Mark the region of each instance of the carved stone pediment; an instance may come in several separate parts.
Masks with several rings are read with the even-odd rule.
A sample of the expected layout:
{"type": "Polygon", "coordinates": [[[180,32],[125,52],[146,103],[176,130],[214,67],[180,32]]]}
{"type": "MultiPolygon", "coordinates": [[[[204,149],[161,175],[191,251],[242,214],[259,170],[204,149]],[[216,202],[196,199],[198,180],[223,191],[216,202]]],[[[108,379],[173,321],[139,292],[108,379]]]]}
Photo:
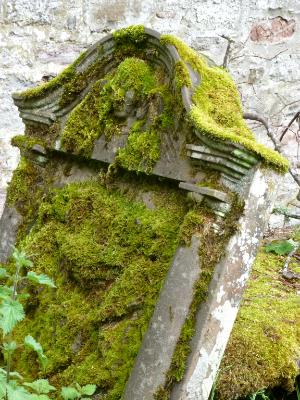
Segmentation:
{"type": "MultiPolygon", "coordinates": [[[[154,30],[138,26],[125,29],[105,37],[93,45],[60,75],[44,85],[13,96],[15,103],[26,126],[26,134],[30,137],[35,137],[42,141],[47,151],[59,151],[111,164],[115,162],[125,169],[140,171],[181,181],[196,183],[204,179],[207,169],[217,171],[221,182],[235,191],[242,192],[242,183],[262,157],[259,152],[250,151],[247,147],[233,140],[215,137],[199,131],[199,127],[190,116],[191,110],[195,107],[194,92],[201,86],[203,78],[195,66],[186,56],[180,56],[180,50],[154,30]]],[[[206,61],[207,67],[212,69],[210,61],[206,61]]],[[[228,97],[228,102],[234,101],[228,97]]]]}

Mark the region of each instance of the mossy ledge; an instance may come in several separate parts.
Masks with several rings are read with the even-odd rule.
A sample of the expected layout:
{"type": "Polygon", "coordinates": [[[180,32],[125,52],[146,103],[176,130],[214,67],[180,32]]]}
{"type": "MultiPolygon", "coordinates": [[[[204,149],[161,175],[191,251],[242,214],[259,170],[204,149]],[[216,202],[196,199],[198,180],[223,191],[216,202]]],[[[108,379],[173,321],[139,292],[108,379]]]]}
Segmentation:
{"type": "MultiPolygon", "coordinates": [[[[205,58],[200,55],[188,46],[180,39],[172,35],[161,35],[161,43],[168,44],[175,46],[182,60],[191,65],[192,68],[199,73],[201,80],[192,97],[192,105],[189,113],[189,117],[192,123],[199,132],[201,134],[209,136],[214,139],[236,143],[241,145],[261,158],[265,164],[273,168],[282,173],[287,172],[289,164],[287,159],[282,156],[277,152],[262,145],[256,142],[254,136],[247,126],[243,118],[242,107],[239,94],[230,75],[225,69],[213,66],[209,66],[205,58]]],[[[190,86],[190,80],[186,79],[189,73],[186,65],[181,62],[176,69],[177,74],[176,81],[183,86],[190,86]],[[181,74],[181,78],[177,75],[181,74]]]]}

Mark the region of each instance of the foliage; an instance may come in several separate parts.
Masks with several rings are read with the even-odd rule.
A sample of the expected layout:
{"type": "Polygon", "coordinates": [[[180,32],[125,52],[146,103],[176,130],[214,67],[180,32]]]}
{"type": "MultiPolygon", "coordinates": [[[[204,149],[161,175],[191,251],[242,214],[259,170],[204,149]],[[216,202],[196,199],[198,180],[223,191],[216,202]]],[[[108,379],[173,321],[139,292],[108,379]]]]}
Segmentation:
{"type": "Polygon", "coordinates": [[[287,240],[277,241],[270,242],[272,243],[265,245],[265,249],[267,253],[272,252],[278,255],[286,255],[297,249],[299,245],[298,243],[291,239],[287,240]]]}
{"type": "MultiPolygon", "coordinates": [[[[5,369],[0,368],[0,400],[50,400],[49,393],[57,390],[54,386],[50,385],[47,379],[38,379],[32,382],[25,382],[22,376],[17,372],[11,370],[15,352],[23,346],[17,343],[13,337],[13,331],[16,325],[25,318],[24,307],[20,300],[29,297],[19,293],[19,288],[27,283],[32,283],[45,286],[52,288],[56,287],[52,279],[44,274],[37,274],[33,271],[29,271],[24,275],[24,270],[33,267],[32,262],[29,260],[24,252],[14,249],[13,256],[15,264],[15,272],[11,275],[7,272],[5,268],[1,268],[1,275],[0,279],[6,279],[12,282],[12,286],[0,285],[1,298],[0,309],[0,325],[3,335],[2,353],[6,365],[5,369]]],[[[62,388],[61,395],[64,400],[80,399],[84,396],[91,396],[96,390],[96,385],[87,385],[83,387],[77,384],[76,389],[71,387],[62,388]]],[[[27,335],[24,339],[24,346],[35,352],[44,371],[48,365],[48,360],[43,351],[42,347],[31,335],[27,335]]]]}

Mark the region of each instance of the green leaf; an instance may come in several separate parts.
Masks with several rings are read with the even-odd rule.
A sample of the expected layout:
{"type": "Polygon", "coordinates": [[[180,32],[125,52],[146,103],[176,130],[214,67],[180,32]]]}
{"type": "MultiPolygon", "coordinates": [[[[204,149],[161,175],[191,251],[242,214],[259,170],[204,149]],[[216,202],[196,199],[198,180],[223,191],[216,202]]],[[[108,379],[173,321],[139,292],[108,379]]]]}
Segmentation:
{"type": "Polygon", "coordinates": [[[11,297],[13,293],[13,289],[12,287],[4,286],[0,286],[0,299],[7,299],[11,297]]]}
{"type": "Polygon", "coordinates": [[[37,353],[39,361],[43,368],[46,368],[48,361],[48,360],[43,351],[43,349],[41,345],[30,335],[27,335],[24,340],[24,342],[25,346],[31,349],[37,353]]]}
{"type": "Polygon", "coordinates": [[[20,267],[32,267],[33,265],[33,264],[27,257],[25,252],[20,251],[16,248],[15,248],[12,255],[15,260],[16,264],[20,267]]]}
{"type": "Polygon", "coordinates": [[[61,391],[61,394],[64,400],[72,400],[80,398],[80,394],[75,388],[69,387],[63,387],[61,391]]]}
{"type": "Polygon", "coordinates": [[[51,400],[47,395],[43,394],[30,394],[30,400],[51,400]]]}
{"type": "Polygon", "coordinates": [[[9,373],[11,379],[12,378],[16,378],[22,380],[23,380],[23,376],[18,373],[19,372],[13,371],[9,373]]]}
{"type": "Polygon", "coordinates": [[[4,299],[1,305],[0,306],[0,327],[3,331],[4,336],[5,335],[11,332],[17,323],[23,320],[25,316],[24,310],[22,304],[17,301],[10,299],[4,299]]]}
{"type": "Polygon", "coordinates": [[[10,355],[17,349],[17,343],[14,341],[10,341],[12,342],[4,343],[3,344],[2,349],[3,347],[3,352],[5,360],[7,360],[10,355]]]}
{"type": "Polygon", "coordinates": [[[10,383],[6,385],[7,394],[8,400],[31,400],[31,396],[29,392],[23,387],[18,385],[15,381],[11,381],[10,383]]]}
{"type": "Polygon", "coordinates": [[[2,279],[10,277],[10,276],[7,272],[5,268],[0,267],[0,279],[2,279]]]}
{"type": "Polygon", "coordinates": [[[290,239],[291,240],[275,241],[265,246],[266,253],[267,252],[273,252],[277,254],[278,255],[287,255],[298,247],[298,243],[290,239]]]}
{"type": "Polygon", "coordinates": [[[48,286],[54,288],[56,287],[52,279],[50,278],[45,274],[41,274],[39,275],[32,271],[31,271],[27,273],[27,279],[32,282],[39,284],[48,286]]]}
{"type": "MultiPolygon", "coordinates": [[[[22,374],[21,376],[18,372],[14,371],[11,371],[10,374],[10,378],[16,378],[22,380],[23,380],[22,374]]],[[[0,381],[4,379],[6,382],[6,377],[7,373],[5,369],[1,368],[0,369],[0,381]]],[[[1,395],[0,398],[1,400],[1,395]]]]}
{"type": "Polygon", "coordinates": [[[91,384],[87,384],[89,385],[86,385],[82,387],[81,388],[80,392],[82,395],[86,395],[90,396],[94,394],[96,390],[96,385],[91,384]]]}
{"type": "Polygon", "coordinates": [[[30,294],[26,293],[22,293],[17,295],[17,300],[25,300],[29,298],[30,296],[30,294]]]}
{"type": "Polygon", "coordinates": [[[47,379],[40,379],[30,383],[24,383],[25,386],[29,387],[39,394],[47,394],[52,391],[55,391],[56,389],[54,386],[50,385],[47,379]]]}

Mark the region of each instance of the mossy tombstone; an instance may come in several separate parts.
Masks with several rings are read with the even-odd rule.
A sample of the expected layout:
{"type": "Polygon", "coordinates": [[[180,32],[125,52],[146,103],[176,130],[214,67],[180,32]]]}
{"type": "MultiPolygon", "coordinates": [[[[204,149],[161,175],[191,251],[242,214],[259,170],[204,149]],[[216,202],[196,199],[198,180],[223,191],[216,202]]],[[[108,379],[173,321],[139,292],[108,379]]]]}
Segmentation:
{"type": "MultiPolygon", "coordinates": [[[[264,164],[282,172],[287,168],[287,162],[276,153],[257,144],[242,119],[240,99],[228,72],[211,65],[181,42],[141,26],[133,26],[108,35],[86,51],[70,66],[50,82],[13,96],[26,127],[25,136],[15,138],[14,143],[20,148],[22,159],[9,187],[6,206],[0,225],[1,262],[9,262],[9,250],[13,242],[31,257],[37,272],[45,272],[56,280],[57,291],[36,293],[35,301],[28,304],[28,317],[20,329],[33,333],[42,344],[50,360],[46,374],[55,385],[65,385],[75,380],[80,384],[93,383],[97,385],[97,399],[147,400],[169,398],[178,400],[181,392],[186,391],[188,400],[207,399],[231,330],[245,283],[273,200],[270,183],[277,174],[259,167],[264,164]],[[199,377],[191,365],[198,365],[203,375],[208,374],[206,384],[193,384],[199,377]],[[219,315],[227,308],[232,314],[227,326],[219,315]],[[12,221],[8,230],[6,225],[10,215],[18,215],[12,221]],[[205,350],[209,358],[198,357],[205,350]],[[207,341],[207,332],[211,332],[210,342],[207,341]]],[[[29,368],[23,357],[14,362],[26,378],[35,378],[38,372],[29,368]]]]}

